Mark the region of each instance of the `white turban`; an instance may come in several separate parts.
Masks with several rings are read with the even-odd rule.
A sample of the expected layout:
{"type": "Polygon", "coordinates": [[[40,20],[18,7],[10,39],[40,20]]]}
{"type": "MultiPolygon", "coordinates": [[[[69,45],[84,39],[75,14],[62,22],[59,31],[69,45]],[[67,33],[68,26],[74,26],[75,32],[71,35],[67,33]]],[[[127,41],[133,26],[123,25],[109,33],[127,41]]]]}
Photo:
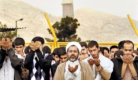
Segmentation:
{"type": "Polygon", "coordinates": [[[66,47],[66,53],[68,49],[68,48],[74,45],[75,46],[78,48],[79,52],[81,52],[81,45],[77,42],[69,42],[66,47]]]}

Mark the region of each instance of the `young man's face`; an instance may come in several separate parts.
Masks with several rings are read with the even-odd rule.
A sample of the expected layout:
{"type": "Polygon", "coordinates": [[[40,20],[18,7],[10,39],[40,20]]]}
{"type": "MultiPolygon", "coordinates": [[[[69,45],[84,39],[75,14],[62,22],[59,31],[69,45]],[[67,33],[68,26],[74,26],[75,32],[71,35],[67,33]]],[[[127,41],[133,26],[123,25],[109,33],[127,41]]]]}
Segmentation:
{"type": "Polygon", "coordinates": [[[65,54],[63,55],[61,55],[60,58],[60,62],[62,63],[67,61],[67,55],[65,54]]]}
{"type": "Polygon", "coordinates": [[[58,55],[54,55],[54,60],[57,62],[60,60],[58,55]]]}
{"type": "Polygon", "coordinates": [[[110,55],[111,59],[114,58],[115,51],[116,53],[118,50],[118,48],[112,48],[110,52],[110,55]]]}
{"type": "Polygon", "coordinates": [[[76,46],[72,46],[68,48],[67,55],[70,61],[72,61],[72,62],[78,59],[79,53],[78,48],[76,46]]]}
{"type": "Polygon", "coordinates": [[[88,54],[88,49],[87,48],[83,46],[81,52],[81,54],[88,54]]]}
{"type": "Polygon", "coordinates": [[[24,48],[24,46],[22,45],[17,45],[19,46],[15,46],[15,51],[19,54],[23,52],[24,48]]]}
{"type": "Polygon", "coordinates": [[[104,56],[108,58],[109,58],[109,52],[106,50],[104,50],[104,56]]]}
{"type": "Polygon", "coordinates": [[[124,43],[124,46],[122,50],[124,55],[128,56],[133,54],[134,49],[132,44],[130,43],[124,43]]]}
{"type": "Polygon", "coordinates": [[[89,52],[92,56],[94,58],[99,58],[99,53],[100,49],[95,46],[91,47],[88,47],[89,52]]]}

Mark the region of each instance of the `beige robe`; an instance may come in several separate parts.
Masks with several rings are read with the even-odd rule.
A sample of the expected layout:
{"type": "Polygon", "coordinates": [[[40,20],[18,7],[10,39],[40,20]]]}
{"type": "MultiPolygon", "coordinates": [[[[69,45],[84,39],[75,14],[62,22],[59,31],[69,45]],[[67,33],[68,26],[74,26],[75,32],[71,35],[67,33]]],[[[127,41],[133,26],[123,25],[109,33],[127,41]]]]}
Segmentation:
{"type": "MultiPolygon", "coordinates": [[[[94,76],[92,76],[93,72],[91,69],[91,67],[87,64],[80,62],[81,70],[81,80],[93,80],[94,78],[94,76]]],[[[66,63],[61,63],[63,64],[60,64],[57,68],[55,73],[54,80],[64,80],[64,76],[65,68],[66,63]]]]}

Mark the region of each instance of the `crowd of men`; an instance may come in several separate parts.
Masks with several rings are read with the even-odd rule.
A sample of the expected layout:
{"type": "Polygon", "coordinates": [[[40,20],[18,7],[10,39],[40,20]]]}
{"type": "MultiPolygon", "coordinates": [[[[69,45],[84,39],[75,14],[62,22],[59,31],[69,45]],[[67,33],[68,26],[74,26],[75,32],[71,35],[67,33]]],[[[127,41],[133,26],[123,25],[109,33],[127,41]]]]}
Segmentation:
{"type": "Polygon", "coordinates": [[[88,43],[84,42],[70,42],[64,47],[55,48],[53,52],[51,52],[51,49],[47,46],[45,46],[45,43],[43,38],[38,36],[32,39],[30,44],[27,46],[25,46],[25,41],[23,38],[19,37],[13,40],[7,37],[2,38],[0,41],[0,80],[138,80],[138,53],[136,49],[135,51],[135,47],[133,42],[129,40],[125,40],[118,42],[120,43],[116,46],[114,45],[109,48],[105,47],[100,47],[97,41],[92,40],[88,43]]]}

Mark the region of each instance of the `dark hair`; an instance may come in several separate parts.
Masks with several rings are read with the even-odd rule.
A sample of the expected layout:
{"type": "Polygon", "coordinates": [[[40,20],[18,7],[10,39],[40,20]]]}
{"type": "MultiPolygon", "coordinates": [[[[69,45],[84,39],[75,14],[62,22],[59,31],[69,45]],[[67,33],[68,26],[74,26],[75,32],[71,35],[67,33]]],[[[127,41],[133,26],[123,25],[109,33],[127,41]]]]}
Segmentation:
{"type": "Polygon", "coordinates": [[[118,46],[114,45],[110,47],[110,52],[113,48],[117,48],[118,50],[118,46]]]}
{"type": "Polygon", "coordinates": [[[86,47],[87,49],[88,46],[86,42],[80,42],[81,47],[86,47]]]}
{"type": "Polygon", "coordinates": [[[121,49],[123,48],[123,45],[125,40],[121,41],[118,43],[118,48],[121,49]]]}
{"type": "Polygon", "coordinates": [[[124,44],[132,44],[133,46],[133,50],[134,48],[134,43],[133,42],[129,40],[125,40],[123,44],[123,48],[124,48],[124,44]]]}
{"type": "Polygon", "coordinates": [[[55,55],[53,56],[58,55],[58,49],[60,48],[55,48],[52,53],[52,55],[55,55]]]}
{"type": "Polygon", "coordinates": [[[32,40],[33,42],[40,41],[42,45],[43,44],[45,43],[43,38],[38,36],[36,38],[35,36],[32,40]]]}
{"type": "Polygon", "coordinates": [[[138,51],[138,47],[136,50],[138,51]]]}
{"type": "Polygon", "coordinates": [[[56,54],[60,59],[61,56],[66,54],[66,52],[65,47],[61,47],[59,48],[55,48],[52,54],[55,56],[56,54]]]}
{"type": "Polygon", "coordinates": [[[23,38],[18,37],[14,40],[13,45],[13,47],[20,45],[21,45],[25,46],[25,42],[23,38]]]}
{"type": "Polygon", "coordinates": [[[138,51],[136,50],[134,50],[134,52],[138,57],[138,51]]]}
{"type": "Polygon", "coordinates": [[[49,53],[50,55],[51,51],[51,50],[48,46],[44,46],[42,50],[44,54],[45,53],[49,53]]]}
{"type": "Polygon", "coordinates": [[[25,54],[26,54],[30,53],[31,49],[31,48],[32,47],[29,46],[25,47],[25,51],[24,49],[25,54]]]}
{"type": "Polygon", "coordinates": [[[58,50],[58,56],[61,57],[61,56],[66,54],[66,52],[65,47],[60,47],[58,50]]]}
{"type": "Polygon", "coordinates": [[[99,48],[99,46],[97,42],[97,41],[92,40],[92,42],[91,40],[88,44],[88,47],[92,47],[97,46],[95,47],[99,48]]]}
{"type": "Polygon", "coordinates": [[[114,57],[115,58],[120,58],[120,56],[123,56],[123,51],[119,50],[115,52],[114,57]]]}
{"type": "Polygon", "coordinates": [[[109,49],[106,47],[100,47],[100,50],[103,55],[104,55],[104,50],[107,50],[109,54],[109,49]]]}

